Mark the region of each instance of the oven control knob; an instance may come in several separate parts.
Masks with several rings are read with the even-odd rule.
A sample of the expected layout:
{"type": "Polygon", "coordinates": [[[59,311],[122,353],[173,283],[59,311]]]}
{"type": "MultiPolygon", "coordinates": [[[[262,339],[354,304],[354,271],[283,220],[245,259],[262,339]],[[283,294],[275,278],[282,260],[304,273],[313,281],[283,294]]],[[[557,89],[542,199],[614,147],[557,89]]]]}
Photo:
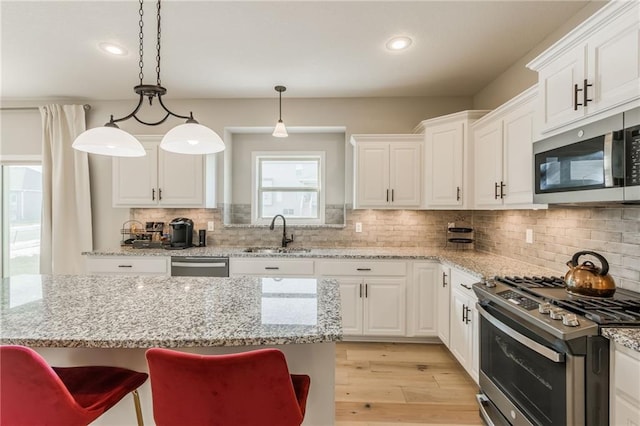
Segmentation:
{"type": "Polygon", "coordinates": [[[538,309],[539,313],[544,314],[549,314],[551,309],[551,304],[547,302],[545,302],[539,304],[538,309]]]}
{"type": "Polygon", "coordinates": [[[565,314],[562,319],[562,321],[565,326],[574,327],[579,326],[579,321],[576,315],[574,314],[565,314]]]}
{"type": "Polygon", "coordinates": [[[484,283],[486,287],[491,288],[492,288],[496,287],[496,283],[492,280],[486,280],[484,283]]]}
{"type": "Polygon", "coordinates": [[[551,319],[556,320],[560,320],[563,318],[564,312],[562,309],[554,308],[555,309],[551,309],[549,313],[551,319]]]}

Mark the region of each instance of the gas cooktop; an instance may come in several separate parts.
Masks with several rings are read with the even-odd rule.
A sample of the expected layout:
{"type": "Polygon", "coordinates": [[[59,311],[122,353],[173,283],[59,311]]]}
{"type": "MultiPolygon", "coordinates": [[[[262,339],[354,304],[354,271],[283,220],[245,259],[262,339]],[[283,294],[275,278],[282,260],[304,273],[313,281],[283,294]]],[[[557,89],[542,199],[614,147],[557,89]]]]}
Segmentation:
{"type": "MultiPolygon", "coordinates": [[[[492,281],[502,283],[509,287],[518,289],[523,292],[542,299],[542,306],[535,306],[541,311],[558,307],[575,314],[580,315],[600,325],[623,325],[640,326],[640,295],[623,289],[617,289],[613,297],[605,298],[590,297],[577,295],[568,292],[564,280],[558,277],[535,276],[531,277],[506,277],[496,277],[492,281]]],[[[491,280],[486,285],[490,287],[492,285],[491,280]]]]}
{"type": "Polygon", "coordinates": [[[640,327],[640,294],[618,288],[613,296],[608,298],[597,298],[575,295],[568,292],[564,280],[558,277],[534,276],[503,276],[474,284],[473,288],[478,296],[480,306],[493,306],[507,311],[549,333],[564,340],[568,340],[582,336],[599,334],[600,327],[611,326],[640,327]]]}

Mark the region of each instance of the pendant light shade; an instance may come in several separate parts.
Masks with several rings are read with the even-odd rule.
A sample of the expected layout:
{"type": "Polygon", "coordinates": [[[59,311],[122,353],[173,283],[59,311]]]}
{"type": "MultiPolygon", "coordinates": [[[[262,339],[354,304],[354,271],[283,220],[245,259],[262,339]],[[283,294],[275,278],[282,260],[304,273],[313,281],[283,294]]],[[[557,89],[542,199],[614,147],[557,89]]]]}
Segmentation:
{"type": "Polygon", "coordinates": [[[177,126],[170,130],[163,138],[159,147],[166,151],[185,154],[209,154],[219,152],[225,149],[224,143],[217,133],[206,127],[195,122],[189,122],[177,126]]]}
{"type": "Polygon", "coordinates": [[[146,151],[139,141],[133,136],[114,125],[107,125],[103,127],[93,128],[85,131],[77,137],[72,145],[74,149],[90,153],[110,156],[125,157],[138,157],[146,155],[146,151]]]}
{"type": "Polygon", "coordinates": [[[167,89],[161,85],[160,73],[161,43],[161,0],[157,0],[156,71],[157,75],[156,84],[143,84],[143,73],[144,43],[143,0],[139,0],[139,72],[140,84],[134,87],[134,92],[139,96],[138,103],[132,112],[125,116],[115,119],[111,116],[110,121],[103,127],[91,129],[78,136],[72,145],[74,149],[103,155],[132,157],[146,155],[146,151],[135,137],[118,128],[117,123],[133,118],[143,125],[154,126],[162,124],[171,116],[185,120],[185,124],[179,125],[168,132],[161,141],[160,148],[167,151],[186,154],[206,154],[218,152],[224,150],[225,146],[221,138],[212,130],[200,124],[193,118],[193,114],[185,115],[176,114],[167,108],[161,97],[167,93],[167,89]],[[149,99],[149,105],[156,97],[163,112],[164,116],[155,122],[146,122],[137,116],[145,98],[149,99]]]}
{"type": "Polygon", "coordinates": [[[279,119],[272,134],[275,137],[289,137],[285,126],[282,120],[282,92],[286,91],[286,86],[275,86],[275,90],[279,93],[279,119]]]}

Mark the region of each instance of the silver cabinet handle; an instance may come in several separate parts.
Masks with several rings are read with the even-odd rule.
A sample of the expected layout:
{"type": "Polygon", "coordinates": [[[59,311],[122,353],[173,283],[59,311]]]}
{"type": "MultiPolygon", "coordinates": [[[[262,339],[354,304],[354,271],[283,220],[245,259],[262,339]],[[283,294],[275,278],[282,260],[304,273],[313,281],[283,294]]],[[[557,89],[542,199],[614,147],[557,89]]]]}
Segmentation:
{"type": "Polygon", "coordinates": [[[494,199],[496,199],[497,200],[499,196],[498,192],[499,186],[497,182],[495,182],[494,185],[494,199]]]}
{"type": "Polygon", "coordinates": [[[155,201],[155,188],[152,188],[152,201],[155,201]]]}
{"type": "Polygon", "coordinates": [[[357,271],[371,271],[371,268],[357,268],[357,271]]]}
{"type": "Polygon", "coordinates": [[[588,83],[587,79],[584,79],[583,84],[583,106],[587,107],[588,102],[592,102],[594,100],[588,98],[588,90],[587,92],[588,87],[592,87],[594,85],[588,83]]]}
{"type": "Polygon", "coordinates": [[[279,267],[271,267],[267,266],[266,268],[265,266],[265,270],[279,270],[279,267]]]}
{"type": "Polygon", "coordinates": [[[446,279],[447,275],[444,271],[442,274],[442,287],[446,287],[447,285],[446,279]]]}
{"type": "Polygon", "coordinates": [[[362,298],[362,283],[360,283],[359,286],[359,297],[362,298]]]}
{"type": "Polygon", "coordinates": [[[118,265],[118,268],[132,268],[132,265],[118,265]]]}
{"type": "Polygon", "coordinates": [[[394,202],[394,189],[392,189],[391,192],[391,201],[394,202]]]}
{"type": "Polygon", "coordinates": [[[162,199],[162,191],[160,187],[158,190],[158,198],[160,202],[162,199]]]}
{"type": "Polygon", "coordinates": [[[461,196],[460,192],[461,192],[460,186],[456,187],[456,201],[460,201],[461,196]]]}
{"type": "Polygon", "coordinates": [[[472,287],[467,286],[466,284],[460,283],[460,286],[464,287],[465,289],[472,290],[472,287]]]}
{"type": "Polygon", "coordinates": [[[387,189],[386,192],[386,202],[389,202],[389,189],[387,189]]]}
{"type": "Polygon", "coordinates": [[[513,339],[525,346],[533,350],[539,354],[556,363],[561,363],[565,361],[565,355],[555,351],[527,337],[508,326],[493,316],[480,305],[476,305],[481,316],[484,318],[495,327],[506,334],[513,339]]]}
{"type": "Polygon", "coordinates": [[[365,283],[365,298],[368,298],[368,284],[365,283]]]}

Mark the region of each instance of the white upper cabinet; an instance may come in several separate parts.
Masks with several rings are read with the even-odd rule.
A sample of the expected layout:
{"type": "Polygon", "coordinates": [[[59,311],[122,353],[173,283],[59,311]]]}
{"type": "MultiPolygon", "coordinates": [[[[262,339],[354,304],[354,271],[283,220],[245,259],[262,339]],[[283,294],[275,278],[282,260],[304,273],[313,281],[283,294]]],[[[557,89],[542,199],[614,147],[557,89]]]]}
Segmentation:
{"type": "Polygon", "coordinates": [[[424,133],[425,141],[425,198],[424,207],[431,209],[466,208],[471,205],[471,180],[470,166],[469,125],[490,111],[465,111],[458,113],[423,121],[422,121],[415,131],[424,133]]]}
{"type": "Polygon", "coordinates": [[[533,123],[536,98],[536,87],[534,86],[482,118],[472,125],[474,152],[474,174],[475,208],[496,208],[531,207],[533,200],[533,158],[532,145],[534,137],[533,123]]]}
{"type": "Polygon", "coordinates": [[[113,159],[112,165],[113,177],[113,207],[215,207],[214,192],[215,181],[214,176],[215,169],[210,165],[214,160],[214,156],[176,154],[159,149],[160,136],[138,136],[145,149],[147,155],[143,157],[123,158],[117,157],[113,159]]]}
{"type": "Polygon", "coordinates": [[[567,129],[569,125],[586,119],[595,120],[640,104],[640,3],[636,1],[611,1],[592,16],[527,65],[532,70],[537,71],[540,91],[540,133],[550,133],[567,129]]]}
{"type": "Polygon", "coordinates": [[[353,135],[350,142],[355,146],[354,154],[354,208],[410,208],[417,209],[421,206],[422,178],[422,151],[423,139],[421,135],[353,135]]]}

